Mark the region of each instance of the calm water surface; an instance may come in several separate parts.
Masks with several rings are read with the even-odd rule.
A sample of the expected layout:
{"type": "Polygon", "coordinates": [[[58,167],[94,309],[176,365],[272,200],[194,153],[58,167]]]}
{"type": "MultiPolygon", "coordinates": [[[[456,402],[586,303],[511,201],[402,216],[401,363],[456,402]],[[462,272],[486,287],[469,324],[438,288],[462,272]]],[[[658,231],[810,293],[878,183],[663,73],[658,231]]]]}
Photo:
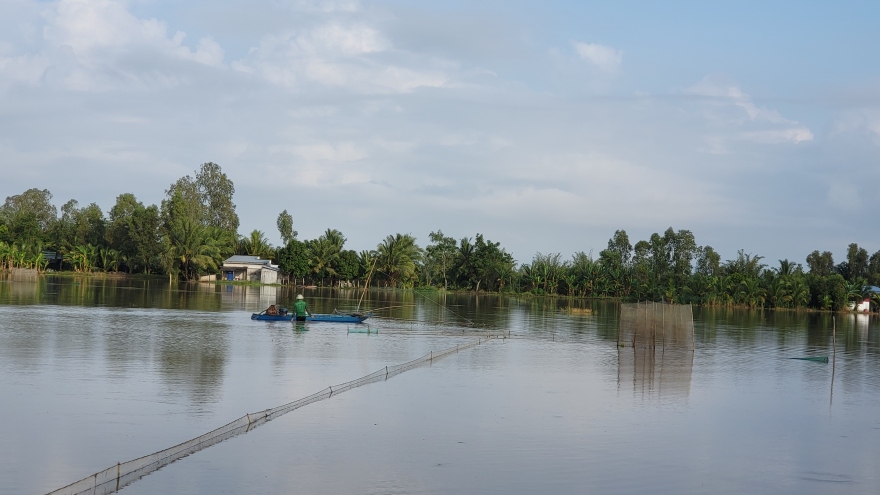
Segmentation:
{"type": "MultiPolygon", "coordinates": [[[[837,315],[836,362],[825,364],[787,358],[832,355],[831,315],[695,309],[696,352],[647,356],[616,347],[618,307],[613,303],[500,297],[447,296],[379,291],[367,295],[366,308],[380,308],[369,324],[378,334],[349,333],[346,325],[310,324],[302,331],[287,323],[250,321],[249,315],[273,303],[291,305],[295,294],[288,289],[47,277],[36,281],[0,281],[0,492],[42,494],[117,463],[172,446],[251,412],[279,405],[376,370],[488,334],[509,335],[402,374],[299,409],[251,431],[176,462],[124,488],[121,493],[555,493],[879,493],[880,482],[880,321],[864,315],[837,315]],[[595,316],[569,316],[560,310],[569,305],[594,308],[595,316]]],[[[306,291],[306,296],[315,313],[354,308],[359,291],[306,291]]]]}

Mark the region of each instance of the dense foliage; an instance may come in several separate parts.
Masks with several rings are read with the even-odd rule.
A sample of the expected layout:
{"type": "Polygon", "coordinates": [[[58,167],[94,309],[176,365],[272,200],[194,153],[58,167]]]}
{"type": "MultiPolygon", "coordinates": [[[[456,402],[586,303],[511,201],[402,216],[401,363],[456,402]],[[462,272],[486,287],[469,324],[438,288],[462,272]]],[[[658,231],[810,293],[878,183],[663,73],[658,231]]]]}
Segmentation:
{"type": "Polygon", "coordinates": [[[840,310],[871,295],[867,285],[880,285],[880,250],[871,255],[855,243],[848,246],[846,260],[836,264],[831,253],[815,251],[806,256],[806,267],[786,259],[769,268],[762,257],[741,251],[727,262],[710,246],[699,246],[690,231],[669,229],[632,244],[625,230],[616,231],[596,258],[582,251],[565,260],[558,253],[536,254],[530,262],[518,264],[504,248],[480,234],[456,240],[439,230],[430,233],[428,246],[421,248],[411,234],[389,234],[372,250],[358,252],[344,249],[346,238],[339,230],[328,229],[316,239],[301,240],[286,209],[279,214],[277,224],[284,246],[273,247],[258,229],[245,236],[238,235],[239,220],[233,203],[234,185],[217,164],[205,162],[193,176],[185,176],[169,186],[162,204],[145,206],[131,194],[121,194],[106,215],[95,202],[84,206],[72,199],[56,210],[49,190],[31,189],[6,199],[0,210],[0,269],[27,268],[50,269],[46,253],[61,253],[64,262],[51,268],[81,272],[104,271],[167,275],[171,278],[196,279],[203,274],[216,274],[225,259],[236,253],[274,260],[291,283],[348,286],[365,284],[401,288],[428,287],[452,290],[526,293],[575,297],[603,297],[759,308],[806,308],[840,310]]]}

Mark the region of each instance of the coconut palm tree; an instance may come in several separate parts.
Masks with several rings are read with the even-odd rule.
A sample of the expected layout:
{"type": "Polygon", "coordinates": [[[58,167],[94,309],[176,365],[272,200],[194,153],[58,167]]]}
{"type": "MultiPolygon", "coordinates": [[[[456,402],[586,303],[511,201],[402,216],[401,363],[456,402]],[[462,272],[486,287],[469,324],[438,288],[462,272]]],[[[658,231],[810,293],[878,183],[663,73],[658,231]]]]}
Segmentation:
{"type": "Polygon", "coordinates": [[[268,240],[263,232],[255,229],[251,233],[248,237],[244,237],[239,240],[237,252],[240,254],[255,256],[266,259],[272,259],[275,252],[268,240]]]}
{"type": "Polygon", "coordinates": [[[328,277],[332,279],[338,275],[336,268],[336,263],[340,253],[337,243],[323,236],[315,240],[307,241],[307,245],[309,250],[309,263],[310,269],[316,276],[321,278],[328,277]]]}
{"type": "Polygon", "coordinates": [[[797,270],[798,264],[787,259],[779,260],[780,265],[779,268],[773,269],[779,277],[788,277],[794,275],[795,271],[797,270]]]}
{"type": "Polygon", "coordinates": [[[203,271],[214,271],[218,270],[217,260],[220,256],[218,247],[215,240],[210,236],[207,228],[200,223],[187,218],[178,218],[172,222],[170,232],[170,239],[175,248],[177,256],[183,266],[184,277],[190,278],[203,271]]]}
{"type": "Polygon", "coordinates": [[[759,278],[747,277],[740,283],[739,299],[742,303],[747,305],[751,308],[763,307],[766,297],[766,291],[761,287],[759,278]]]}
{"type": "Polygon", "coordinates": [[[386,275],[392,287],[396,287],[398,283],[406,286],[413,281],[416,274],[416,263],[422,259],[422,250],[416,244],[415,239],[411,234],[399,234],[389,235],[377,247],[377,269],[386,275]]]}
{"type": "Polygon", "coordinates": [[[790,291],[791,303],[796,308],[806,307],[809,304],[811,297],[809,286],[803,278],[802,276],[796,276],[791,279],[790,284],[790,291]]]}
{"type": "Polygon", "coordinates": [[[771,305],[776,308],[781,308],[788,307],[792,300],[790,292],[790,284],[788,280],[789,276],[787,275],[773,275],[767,288],[767,296],[771,305]]]}

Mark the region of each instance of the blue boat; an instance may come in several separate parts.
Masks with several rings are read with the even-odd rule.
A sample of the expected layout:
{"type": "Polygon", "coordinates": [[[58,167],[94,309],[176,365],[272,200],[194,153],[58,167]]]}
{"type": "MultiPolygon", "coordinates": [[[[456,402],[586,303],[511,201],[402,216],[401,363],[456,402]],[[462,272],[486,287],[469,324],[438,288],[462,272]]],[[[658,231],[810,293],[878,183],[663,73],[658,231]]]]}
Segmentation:
{"type": "Polygon", "coordinates": [[[264,313],[256,313],[251,316],[251,320],[274,321],[291,321],[293,316],[292,314],[280,315],[268,315],[264,313]]]}
{"type": "MultiPolygon", "coordinates": [[[[361,323],[371,316],[371,313],[362,314],[360,313],[353,313],[349,314],[343,313],[335,313],[331,314],[314,314],[306,317],[306,321],[313,322],[357,323],[361,323]]],[[[264,313],[256,313],[251,316],[251,320],[272,321],[291,321],[294,315],[290,313],[286,314],[270,315],[264,313]]]]}
{"type": "Polygon", "coordinates": [[[351,323],[361,323],[372,315],[369,313],[364,314],[358,313],[334,313],[332,314],[314,314],[306,317],[306,321],[319,322],[351,323]]]}

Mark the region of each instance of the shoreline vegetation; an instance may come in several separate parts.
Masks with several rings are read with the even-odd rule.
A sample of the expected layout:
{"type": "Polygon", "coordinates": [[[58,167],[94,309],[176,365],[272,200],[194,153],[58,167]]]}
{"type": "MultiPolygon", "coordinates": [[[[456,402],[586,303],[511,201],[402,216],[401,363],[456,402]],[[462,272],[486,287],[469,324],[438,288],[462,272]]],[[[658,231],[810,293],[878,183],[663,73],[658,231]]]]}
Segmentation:
{"type": "MultiPolygon", "coordinates": [[[[389,234],[372,250],[344,250],[346,238],[340,231],[329,228],[316,239],[300,240],[286,209],[279,214],[276,224],[284,245],[273,247],[258,229],[245,236],[238,234],[239,222],[233,201],[234,185],[218,165],[210,162],[170,185],[160,205],[144,205],[129,193],[121,194],[106,215],[96,203],[81,207],[76,200],[67,201],[58,211],[48,190],[32,189],[7,198],[0,209],[0,273],[10,273],[15,269],[31,269],[63,276],[123,277],[194,281],[219,272],[224,260],[237,253],[271,260],[280,267],[282,285],[354,288],[370,287],[559,297],[634,300],[759,309],[842,311],[867,299],[876,311],[880,298],[870,287],[880,284],[880,249],[872,255],[854,243],[848,246],[846,260],[835,264],[831,252],[812,251],[803,264],[784,259],[771,266],[762,257],[741,250],[726,262],[710,245],[698,245],[692,231],[668,229],[632,244],[625,230],[617,230],[597,257],[581,251],[564,260],[559,253],[535,254],[530,262],[519,263],[497,242],[492,242],[481,234],[456,240],[439,230],[430,233],[428,243],[422,248],[411,234],[389,234]]],[[[257,282],[239,281],[234,285],[261,285],[257,282]]],[[[206,283],[226,284],[230,281],[218,280],[206,283]]]]}

